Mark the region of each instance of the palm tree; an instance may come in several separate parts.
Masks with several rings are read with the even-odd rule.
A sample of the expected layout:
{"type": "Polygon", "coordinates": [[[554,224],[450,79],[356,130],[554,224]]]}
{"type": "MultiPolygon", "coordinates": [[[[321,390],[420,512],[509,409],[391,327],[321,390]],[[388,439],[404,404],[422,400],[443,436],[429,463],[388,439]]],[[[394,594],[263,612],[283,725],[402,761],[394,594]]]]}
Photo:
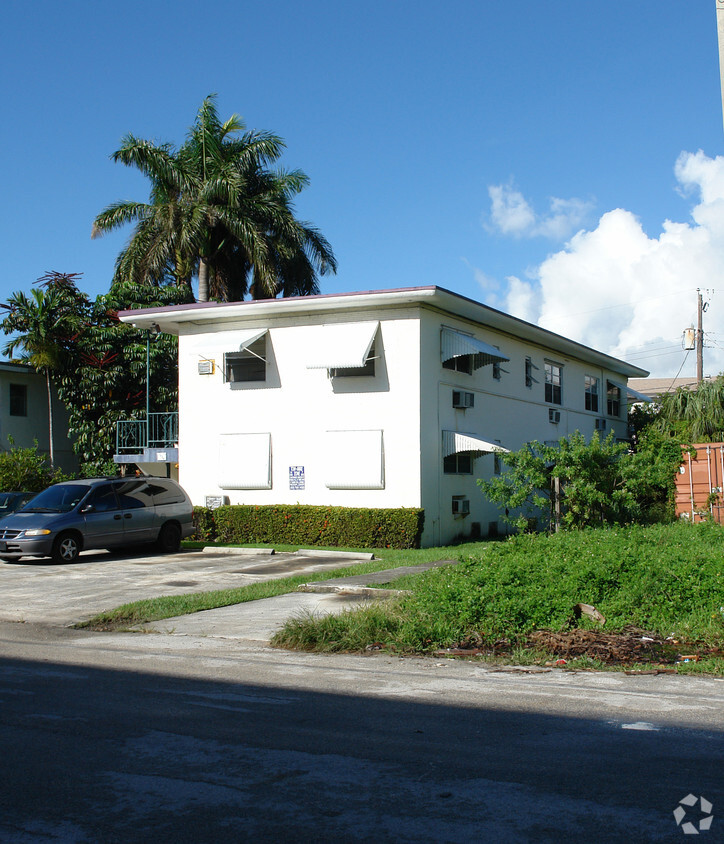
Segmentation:
{"type": "Polygon", "coordinates": [[[318,230],[294,217],[293,199],[309,182],[303,171],[269,170],[269,166],[280,158],[285,144],[276,134],[247,130],[237,114],[222,123],[217,114],[213,95],[205,99],[183,145],[176,151],[170,144],[156,145],[128,134],[112,159],[140,170],[152,181],[149,203],[117,202],[105,209],[94,221],[94,238],[131,222],[136,224],[133,236],[117,260],[115,280],[157,285],[172,282],[179,286],[190,285],[193,274],[198,274],[200,302],[212,297],[228,301],[250,294],[255,298],[318,293],[317,276],[336,271],[336,261],[330,246],[318,230]]]}
{"type": "Polygon", "coordinates": [[[48,401],[49,435],[49,455],[51,472],[55,467],[52,389],[53,376],[63,370],[67,359],[67,345],[83,324],[83,309],[87,302],[86,297],[75,288],[76,274],[48,273],[38,280],[45,289],[32,289],[29,296],[22,292],[14,292],[5,304],[0,306],[10,311],[0,324],[4,333],[15,335],[3,346],[2,353],[11,356],[20,349],[20,360],[32,366],[36,371],[45,375],[48,401]]]}

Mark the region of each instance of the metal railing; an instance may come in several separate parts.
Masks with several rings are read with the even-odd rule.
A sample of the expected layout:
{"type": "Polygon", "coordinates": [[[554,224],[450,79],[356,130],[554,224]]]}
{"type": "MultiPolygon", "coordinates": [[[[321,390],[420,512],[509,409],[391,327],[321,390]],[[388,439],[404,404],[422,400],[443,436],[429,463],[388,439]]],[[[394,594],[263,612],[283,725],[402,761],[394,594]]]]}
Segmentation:
{"type": "Polygon", "coordinates": [[[174,447],[178,440],[178,412],[151,413],[145,419],[118,420],[116,430],[116,454],[140,453],[146,448],[162,449],[174,447]]]}

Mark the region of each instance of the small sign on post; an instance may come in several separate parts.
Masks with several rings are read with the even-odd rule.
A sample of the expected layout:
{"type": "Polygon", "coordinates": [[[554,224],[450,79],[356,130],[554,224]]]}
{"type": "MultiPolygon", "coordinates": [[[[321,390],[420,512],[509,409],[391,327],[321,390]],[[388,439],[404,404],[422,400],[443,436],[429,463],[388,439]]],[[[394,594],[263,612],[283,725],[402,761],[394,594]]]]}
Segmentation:
{"type": "Polygon", "coordinates": [[[289,490],[305,490],[305,471],[304,466],[289,466],[289,490]]]}

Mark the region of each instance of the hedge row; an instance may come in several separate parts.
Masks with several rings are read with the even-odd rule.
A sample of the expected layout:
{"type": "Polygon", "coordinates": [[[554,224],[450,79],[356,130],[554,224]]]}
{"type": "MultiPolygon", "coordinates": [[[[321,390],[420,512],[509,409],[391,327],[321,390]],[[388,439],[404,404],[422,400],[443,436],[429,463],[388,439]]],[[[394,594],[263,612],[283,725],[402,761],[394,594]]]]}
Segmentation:
{"type": "Polygon", "coordinates": [[[223,543],[245,544],[250,543],[267,543],[374,548],[419,548],[424,519],[424,510],[412,508],[378,509],[293,505],[286,506],[224,505],[212,511],[202,507],[194,507],[195,538],[201,540],[216,540],[223,543]]]}

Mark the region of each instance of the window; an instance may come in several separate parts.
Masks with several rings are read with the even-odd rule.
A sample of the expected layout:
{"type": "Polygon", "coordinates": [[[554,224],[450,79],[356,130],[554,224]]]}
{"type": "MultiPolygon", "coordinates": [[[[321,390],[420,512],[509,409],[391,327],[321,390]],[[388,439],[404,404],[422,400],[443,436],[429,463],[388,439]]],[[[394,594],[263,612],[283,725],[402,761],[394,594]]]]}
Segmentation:
{"type": "MultiPolygon", "coordinates": [[[[493,453],[494,461],[494,475],[498,475],[502,474],[502,458],[500,452],[497,451],[493,453]]],[[[500,440],[495,440],[496,444],[501,445],[500,440]]]]}
{"type": "Polygon", "coordinates": [[[359,367],[352,367],[330,368],[329,371],[330,376],[335,378],[340,377],[375,376],[375,348],[373,343],[370,349],[366,360],[363,366],[359,367]]]}
{"type": "Polygon", "coordinates": [[[356,430],[326,431],[322,449],[324,457],[324,484],[329,489],[385,489],[384,462],[384,451],[383,430],[356,430]]]}
{"type": "Polygon", "coordinates": [[[18,384],[9,384],[9,415],[27,417],[27,386],[18,384]]]}
{"type": "Polygon", "coordinates": [[[118,510],[118,503],[113,485],[109,483],[96,487],[88,498],[85,503],[86,506],[92,506],[96,512],[106,512],[118,510]]]}
{"type": "Polygon", "coordinates": [[[525,383],[526,387],[531,388],[533,384],[533,366],[531,357],[526,357],[525,362],[525,383]]]}
{"type": "Polygon", "coordinates": [[[224,377],[226,382],[234,383],[245,382],[262,382],[266,380],[266,332],[264,335],[237,352],[227,352],[224,356],[224,377]]]}
{"type": "Polygon", "coordinates": [[[620,416],[621,404],[621,388],[609,381],[607,384],[607,415],[616,417],[620,416]]]}
{"type": "Polygon", "coordinates": [[[238,433],[220,434],[219,439],[218,486],[222,489],[272,489],[271,458],[271,434],[267,432],[262,433],[238,433]]]}
{"type": "Polygon", "coordinates": [[[152,495],[152,491],[147,481],[134,479],[117,484],[116,489],[122,509],[126,510],[131,509],[139,509],[152,507],[154,503],[152,495]]]}
{"type": "Polygon", "coordinates": [[[561,405],[562,401],[561,384],[561,366],[547,362],[545,364],[545,401],[552,404],[561,405]]]}
{"type": "Polygon", "coordinates": [[[599,409],[599,379],[593,376],[585,375],[585,409],[592,412],[597,413],[599,409]]]}
{"type": "Polygon", "coordinates": [[[463,372],[467,374],[472,374],[473,368],[473,355],[469,354],[463,354],[443,361],[442,364],[443,368],[455,371],[463,372]]]}
{"type": "Polygon", "coordinates": [[[448,456],[444,457],[444,461],[443,470],[445,474],[473,474],[473,456],[469,453],[456,453],[448,456]]]}

